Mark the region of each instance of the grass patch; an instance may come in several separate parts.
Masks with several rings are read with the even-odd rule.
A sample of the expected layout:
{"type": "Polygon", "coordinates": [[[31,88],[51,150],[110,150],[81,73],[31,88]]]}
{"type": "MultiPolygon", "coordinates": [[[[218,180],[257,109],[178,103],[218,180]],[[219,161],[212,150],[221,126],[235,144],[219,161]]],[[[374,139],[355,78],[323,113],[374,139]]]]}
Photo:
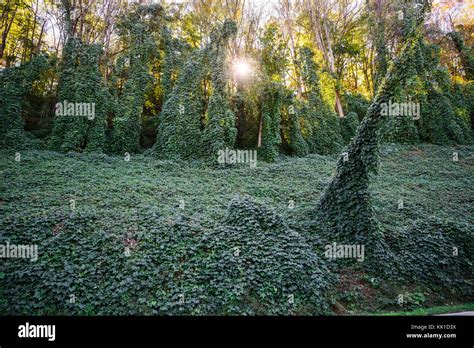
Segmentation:
{"type": "Polygon", "coordinates": [[[465,303],[465,304],[437,306],[428,308],[419,308],[415,310],[411,311],[395,311],[385,312],[371,313],[372,315],[389,316],[424,316],[431,315],[452,313],[459,312],[474,311],[474,303],[465,303]]]}

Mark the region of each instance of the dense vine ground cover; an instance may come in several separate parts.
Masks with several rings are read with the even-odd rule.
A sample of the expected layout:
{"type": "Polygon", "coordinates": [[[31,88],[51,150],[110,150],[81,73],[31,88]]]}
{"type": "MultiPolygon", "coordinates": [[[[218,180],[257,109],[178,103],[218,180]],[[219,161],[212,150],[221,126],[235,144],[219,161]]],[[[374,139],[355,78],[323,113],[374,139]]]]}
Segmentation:
{"type": "MultiPolygon", "coordinates": [[[[380,172],[371,186],[376,216],[388,240],[408,240],[407,246],[421,241],[427,248],[445,241],[436,235],[454,233],[464,241],[459,254],[465,260],[454,266],[445,265],[444,255],[430,259],[430,250],[410,254],[415,270],[408,267],[393,278],[385,272],[350,264],[338,268],[326,259],[317,231],[309,231],[301,225],[312,212],[320,194],[334,170],[336,157],[313,155],[304,158],[283,158],[275,163],[259,162],[255,169],[245,165],[213,169],[202,162],[161,161],[146,155],[131,156],[128,162],[125,158],[94,154],[62,154],[45,151],[22,151],[20,161],[12,151],[0,151],[1,186],[0,191],[0,241],[21,244],[38,244],[38,261],[7,259],[0,264],[0,314],[327,314],[363,310],[375,311],[398,308],[397,299],[401,293],[405,299],[404,308],[448,301],[472,302],[472,262],[474,146],[445,147],[430,145],[385,145],[382,150],[380,172]],[[421,269],[417,257],[425,258],[421,269]],[[452,161],[454,151],[459,161],[452,161]]],[[[395,247],[390,250],[396,256],[404,251],[395,247]]],[[[387,270],[397,269],[391,264],[380,264],[387,270]]]]}

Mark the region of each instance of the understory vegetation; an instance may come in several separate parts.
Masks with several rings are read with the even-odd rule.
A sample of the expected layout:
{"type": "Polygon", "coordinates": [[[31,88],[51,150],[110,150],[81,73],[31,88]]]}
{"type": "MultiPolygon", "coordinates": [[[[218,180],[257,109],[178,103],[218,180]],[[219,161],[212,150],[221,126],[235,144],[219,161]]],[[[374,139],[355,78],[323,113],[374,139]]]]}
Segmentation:
{"type": "Polygon", "coordinates": [[[330,237],[321,238],[315,230],[307,230],[304,225],[333,170],[336,157],[311,155],[303,159],[285,157],[272,164],[259,164],[258,168],[240,167],[213,169],[202,163],[163,161],[144,155],[132,156],[130,160],[96,154],[61,154],[44,151],[24,151],[18,163],[13,152],[1,151],[1,226],[3,237],[16,244],[38,244],[38,261],[11,259],[1,264],[0,312],[7,314],[311,314],[338,314],[414,308],[451,301],[472,301],[472,227],[474,223],[472,213],[474,150],[472,146],[447,147],[387,145],[382,149],[380,174],[372,185],[374,208],[386,245],[382,255],[375,255],[362,262],[342,263],[326,259],[324,245],[334,242],[330,237]],[[403,293],[407,302],[400,306],[396,299],[403,293]],[[459,154],[459,162],[452,162],[453,151],[459,154]],[[453,245],[458,247],[458,256],[453,256],[453,245]],[[288,302],[290,294],[294,296],[294,305],[288,302]],[[398,209],[401,197],[405,208],[398,209]],[[75,296],[75,303],[70,303],[71,294],[75,296]]]}

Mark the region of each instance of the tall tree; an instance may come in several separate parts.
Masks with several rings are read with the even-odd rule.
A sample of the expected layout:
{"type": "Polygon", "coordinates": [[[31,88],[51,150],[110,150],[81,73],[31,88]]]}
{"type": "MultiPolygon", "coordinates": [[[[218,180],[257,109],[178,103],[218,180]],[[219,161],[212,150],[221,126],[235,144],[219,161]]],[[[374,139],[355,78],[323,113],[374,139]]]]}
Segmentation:
{"type": "Polygon", "coordinates": [[[262,49],[261,54],[262,80],[261,110],[258,134],[258,140],[257,145],[260,150],[261,158],[270,161],[274,161],[278,154],[281,141],[280,127],[281,123],[283,102],[284,102],[284,89],[283,82],[288,63],[288,52],[286,43],[277,23],[275,22],[269,22],[264,29],[261,39],[262,49]]]}
{"type": "Polygon", "coordinates": [[[236,34],[237,28],[235,22],[227,19],[222,26],[215,29],[211,36],[211,40],[210,51],[208,57],[208,64],[210,65],[211,75],[212,92],[209,101],[206,123],[203,134],[203,138],[204,154],[211,158],[217,158],[218,151],[228,147],[232,148],[235,143],[237,132],[235,125],[235,114],[231,109],[228,100],[228,77],[227,60],[228,42],[236,34]]]}
{"type": "Polygon", "coordinates": [[[22,114],[24,98],[31,88],[34,81],[40,78],[43,73],[50,67],[50,61],[44,56],[35,56],[32,60],[23,64],[0,71],[0,84],[3,88],[0,88],[0,147],[6,147],[19,149],[25,147],[31,146],[34,138],[24,131],[24,122],[22,118],[22,114]]]}
{"type": "Polygon", "coordinates": [[[353,244],[365,244],[369,247],[373,247],[380,237],[373,211],[369,188],[370,176],[377,172],[378,162],[378,134],[383,117],[381,111],[381,103],[387,103],[395,94],[398,86],[410,77],[411,71],[405,68],[411,59],[421,37],[420,28],[430,5],[429,1],[423,1],[423,5],[416,15],[416,24],[407,35],[405,44],[398,57],[390,67],[385,79],[382,83],[375,98],[359,128],[356,136],[345,151],[345,156],[341,156],[337,164],[336,173],[324,190],[316,208],[316,223],[326,229],[327,233],[335,240],[353,244]]]}
{"type": "Polygon", "coordinates": [[[358,2],[354,2],[326,0],[303,0],[304,6],[308,16],[311,30],[318,47],[324,57],[324,61],[329,72],[336,78],[335,97],[335,109],[339,117],[344,117],[344,112],[341,99],[341,88],[336,69],[334,47],[336,43],[336,38],[342,38],[351,27],[351,24],[358,15],[362,8],[358,2]],[[336,20],[331,19],[336,15],[336,20]],[[333,33],[337,30],[336,34],[333,33]]]}
{"type": "Polygon", "coordinates": [[[127,49],[120,57],[126,74],[126,81],[119,97],[118,108],[113,123],[113,128],[111,149],[113,153],[137,152],[140,148],[141,117],[147,91],[151,86],[153,79],[149,71],[157,50],[155,32],[160,32],[160,27],[162,23],[163,9],[160,5],[153,4],[139,6],[133,11],[123,16],[119,28],[121,36],[126,45],[127,49]]]}
{"type": "Polygon", "coordinates": [[[85,44],[78,37],[69,37],[63,52],[58,89],[58,99],[51,137],[49,143],[50,148],[57,151],[106,151],[107,141],[105,134],[107,125],[106,120],[110,98],[99,69],[99,62],[102,52],[100,45],[94,45],[85,44]]]}
{"type": "Polygon", "coordinates": [[[459,32],[454,31],[447,34],[452,40],[460,57],[464,72],[464,76],[465,76],[467,80],[474,80],[474,54],[472,48],[467,46],[463,38],[459,32]]]}
{"type": "Polygon", "coordinates": [[[235,117],[226,104],[225,90],[226,78],[224,62],[225,62],[225,51],[229,38],[235,34],[235,24],[231,21],[226,21],[215,28],[208,44],[203,48],[194,51],[184,65],[171,93],[169,98],[165,101],[160,117],[156,143],[152,150],[159,156],[166,158],[179,158],[183,159],[198,158],[204,155],[212,156],[215,150],[222,149],[222,145],[232,145],[235,140],[235,123],[231,120],[235,117]],[[203,83],[210,71],[214,89],[209,106],[207,124],[205,118],[206,109],[203,100],[204,96],[203,83]]]}
{"type": "Polygon", "coordinates": [[[306,102],[303,103],[299,112],[305,121],[304,131],[306,140],[309,146],[309,152],[314,153],[327,154],[339,150],[343,143],[342,137],[340,133],[339,119],[332,107],[324,102],[322,94],[318,67],[314,60],[314,53],[309,47],[304,47],[300,49],[300,56],[302,76],[306,91],[306,102]]]}

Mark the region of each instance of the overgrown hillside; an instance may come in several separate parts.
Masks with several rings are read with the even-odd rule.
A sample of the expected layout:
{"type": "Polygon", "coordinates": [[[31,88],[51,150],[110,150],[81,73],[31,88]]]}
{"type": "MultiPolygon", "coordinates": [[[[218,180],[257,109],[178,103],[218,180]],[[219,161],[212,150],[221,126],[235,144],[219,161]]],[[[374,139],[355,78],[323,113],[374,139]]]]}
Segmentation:
{"type": "Polygon", "coordinates": [[[274,164],[259,162],[255,169],[249,166],[212,168],[201,162],[160,161],[151,156],[111,157],[105,155],[32,151],[0,152],[0,199],[2,243],[38,244],[38,260],[12,259],[0,264],[0,313],[7,314],[326,314],[363,310],[374,311],[450,301],[472,301],[473,191],[474,146],[441,147],[432,145],[385,145],[382,151],[380,172],[371,186],[377,218],[384,236],[384,250],[360,263],[337,263],[325,257],[324,245],[331,243],[330,238],[305,225],[335,167],[336,157],[313,155],[303,158],[282,158],[274,164]],[[397,302],[400,293],[405,299],[400,307],[397,302]],[[453,247],[458,247],[458,256],[453,255],[453,247]]]}

